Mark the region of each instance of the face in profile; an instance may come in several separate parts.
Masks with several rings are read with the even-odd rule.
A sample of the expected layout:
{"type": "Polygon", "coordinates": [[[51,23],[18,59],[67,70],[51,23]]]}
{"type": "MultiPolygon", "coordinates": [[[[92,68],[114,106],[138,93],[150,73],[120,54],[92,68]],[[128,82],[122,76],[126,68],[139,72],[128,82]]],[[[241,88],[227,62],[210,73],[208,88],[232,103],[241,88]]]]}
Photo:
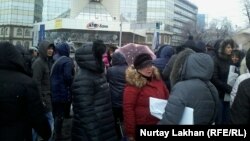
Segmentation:
{"type": "Polygon", "coordinates": [[[53,56],[53,48],[51,47],[50,46],[47,50],[47,56],[49,57],[53,56]]]}

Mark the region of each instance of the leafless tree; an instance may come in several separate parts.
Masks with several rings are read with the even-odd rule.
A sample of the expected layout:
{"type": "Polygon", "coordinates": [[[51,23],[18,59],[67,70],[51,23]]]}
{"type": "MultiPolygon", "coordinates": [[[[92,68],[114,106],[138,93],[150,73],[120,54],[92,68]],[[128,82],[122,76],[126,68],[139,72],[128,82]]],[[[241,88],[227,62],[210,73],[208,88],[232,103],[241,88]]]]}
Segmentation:
{"type": "Polygon", "coordinates": [[[244,15],[247,16],[248,22],[250,25],[250,0],[242,0],[243,12],[244,15]]]}
{"type": "Polygon", "coordinates": [[[206,43],[210,41],[214,41],[218,39],[222,39],[227,37],[231,37],[233,35],[234,31],[231,21],[229,20],[225,17],[226,18],[218,19],[212,19],[209,24],[208,28],[204,29],[201,29],[196,26],[196,24],[189,23],[184,25],[182,31],[184,37],[190,35],[192,35],[193,36],[195,40],[200,40],[205,42],[206,43]]]}

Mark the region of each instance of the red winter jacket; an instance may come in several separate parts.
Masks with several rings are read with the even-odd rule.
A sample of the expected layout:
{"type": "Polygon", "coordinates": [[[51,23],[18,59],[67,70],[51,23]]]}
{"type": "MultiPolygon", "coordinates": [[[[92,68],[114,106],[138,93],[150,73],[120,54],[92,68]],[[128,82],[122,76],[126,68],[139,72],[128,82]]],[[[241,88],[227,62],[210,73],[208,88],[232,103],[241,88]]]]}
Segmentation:
{"type": "Polygon", "coordinates": [[[131,67],[129,67],[126,72],[126,79],[127,83],[125,87],[123,98],[123,111],[124,121],[126,136],[131,137],[135,137],[135,133],[136,125],[156,125],[159,120],[151,115],[150,113],[149,106],[149,97],[151,97],[163,99],[168,99],[169,95],[169,92],[163,81],[160,79],[160,75],[157,70],[158,69],[154,68],[154,76],[155,76],[152,81],[148,81],[143,77],[138,77],[138,75],[140,75],[136,70],[131,67]]]}

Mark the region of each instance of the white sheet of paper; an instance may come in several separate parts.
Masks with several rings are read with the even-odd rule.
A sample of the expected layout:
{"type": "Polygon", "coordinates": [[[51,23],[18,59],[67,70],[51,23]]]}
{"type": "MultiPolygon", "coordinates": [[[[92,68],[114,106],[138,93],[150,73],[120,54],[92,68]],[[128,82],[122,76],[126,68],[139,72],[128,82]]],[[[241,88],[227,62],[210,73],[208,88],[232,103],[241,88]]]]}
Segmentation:
{"type": "MultiPolygon", "coordinates": [[[[160,99],[156,98],[150,97],[150,109],[151,115],[152,115],[158,118],[158,119],[162,119],[162,116],[165,110],[166,104],[167,104],[167,100],[160,99]]],[[[182,125],[193,125],[193,108],[187,107],[185,107],[183,115],[179,124],[182,125]]]]}
{"type": "Polygon", "coordinates": [[[230,65],[228,77],[227,82],[227,84],[233,87],[236,80],[238,76],[237,72],[236,74],[235,71],[236,67],[232,65],[230,65]]]}
{"type": "Polygon", "coordinates": [[[167,104],[167,100],[160,99],[156,98],[150,97],[150,109],[151,115],[152,115],[158,118],[158,119],[162,119],[162,114],[164,113],[166,104],[167,104]]]}
{"type": "Polygon", "coordinates": [[[182,125],[193,125],[193,113],[194,109],[189,107],[185,107],[183,115],[181,120],[179,124],[182,125]]]}

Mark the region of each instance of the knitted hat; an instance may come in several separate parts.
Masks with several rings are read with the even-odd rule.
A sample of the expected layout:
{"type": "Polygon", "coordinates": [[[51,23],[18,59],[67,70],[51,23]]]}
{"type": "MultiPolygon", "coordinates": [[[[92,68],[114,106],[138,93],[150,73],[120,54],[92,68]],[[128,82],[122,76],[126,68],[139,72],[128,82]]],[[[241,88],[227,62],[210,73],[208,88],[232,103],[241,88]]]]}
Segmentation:
{"type": "Polygon", "coordinates": [[[152,65],[152,58],[149,54],[145,53],[141,53],[143,54],[139,54],[139,55],[135,57],[134,64],[135,69],[141,69],[148,66],[148,65],[152,65]]]}

